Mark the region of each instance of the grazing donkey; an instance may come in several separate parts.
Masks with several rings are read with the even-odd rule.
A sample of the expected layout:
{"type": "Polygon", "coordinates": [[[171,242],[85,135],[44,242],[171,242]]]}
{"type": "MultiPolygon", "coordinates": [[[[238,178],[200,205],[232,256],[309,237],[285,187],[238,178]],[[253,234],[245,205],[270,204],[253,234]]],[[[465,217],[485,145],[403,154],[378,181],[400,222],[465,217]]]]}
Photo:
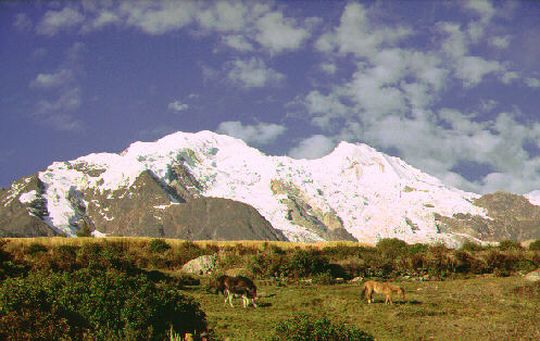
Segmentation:
{"type": "Polygon", "coordinates": [[[393,304],[391,297],[391,294],[394,292],[398,293],[401,297],[404,302],[405,300],[405,290],[401,287],[385,282],[383,283],[370,280],[364,283],[364,287],[362,293],[367,300],[368,304],[374,302],[373,297],[373,293],[381,294],[385,294],[385,304],[393,304]]]}
{"type": "Polygon", "coordinates": [[[234,307],[232,300],[235,297],[242,297],[243,301],[243,305],[245,309],[250,303],[254,306],[252,307],[257,307],[256,301],[257,299],[257,289],[255,285],[252,280],[246,277],[240,276],[235,277],[223,275],[216,279],[215,286],[217,292],[221,292],[225,297],[224,304],[228,301],[231,307],[234,307]]]}

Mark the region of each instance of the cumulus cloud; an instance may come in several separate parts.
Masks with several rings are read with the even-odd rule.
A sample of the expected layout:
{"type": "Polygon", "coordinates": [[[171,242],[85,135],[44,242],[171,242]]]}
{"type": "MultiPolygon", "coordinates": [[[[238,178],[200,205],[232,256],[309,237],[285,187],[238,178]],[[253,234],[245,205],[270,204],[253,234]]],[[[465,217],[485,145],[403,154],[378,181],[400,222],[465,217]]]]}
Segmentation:
{"type": "Polygon", "coordinates": [[[202,27],[219,31],[238,31],[245,27],[248,16],[248,8],[241,2],[220,1],[198,13],[197,18],[202,27]]]}
{"type": "Polygon", "coordinates": [[[258,88],[270,85],[274,85],[278,84],[285,79],[285,75],[278,72],[267,66],[263,60],[254,57],[246,60],[237,59],[229,63],[228,68],[228,77],[230,81],[245,88],[258,88]]]}
{"type": "Polygon", "coordinates": [[[248,144],[258,146],[269,144],[273,142],[286,131],[286,127],[277,124],[260,122],[254,125],[245,125],[238,121],[227,121],[221,123],[218,127],[217,132],[241,139],[248,144]]]}
{"type": "Polygon", "coordinates": [[[535,78],[531,77],[529,77],[525,79],[525,82],[528,87],[535,88],[539,88],[540,86],[540,79],[535,78]]]}
{"type": "Polygon", "coordinates": [[[335,147],[336,143],[334,139],[323,135],[314,135],[302,140],[294,147],[289,151],[288,155],[296,159],[316,159],[324,156],[331,152],[335,147]]]}
{"type": "Polygon", "coordinates": [[[459,60],[456,69],[456,78],[461,79],[466,87],[471,87],[476,85],[480,83],[485,76],[491,73],[503,72],[504,68],[499,62],[495,61],[489,61],[484,59],[480,57],[472,56],[466,56],[459,60]]]}
{"type": "Polygon", "coordinates": [[[496,37],[492,37],[489,41],[490,45],[500,49],[504,49],[508,47],[510,43],[510,36],[494,36],[496,37]]]}
{"type": "Polygon", "coordinates": [[[123,2],[120,6],[119,11],[122,16],[126,18],[125,23],[129,26],[137,27],[145,33],[153,35],[158,35],[172,31],[183,27],[189,24],[194,20],[194,16],[197,10],[196,3],[185,1],[179,3],[172,1],[163,1],[159,2],[123,2]]]}
{"type": "Polygon", "coordinates": [[[253,46],[244,36],[240,35],[231,35],[223,37],[223,42],[228,46],[238,51],[244,52],[248,52],[253,50],[254,48],[253,46]]]}
{"type": "Polygon", "coordinates": [[[53,97],[49,99],[43,99],[37,102],[34,113],[34,118],[40,123],[45,124],[59,131],[77,131],[81,129],[83,125],[81,121],[71,114],[81,107],[81,93],[79,88],[71,88],[60,93],[58,97],[53,97]]]}
{"type": "Polygon", "coordinates": [[[70,70],[66,69],[62,69],[55,73],[41,73],[37,75],[35,79],[30,82],[30,87],[34,88],[38,88],[45,89],[54,88],[65,85],[68,82],[73,79],[73,74],[70,70]]]}
{"type": "Polygon", "coordinates": [[[337,70],[337,67],[335,63],[326,62],[321,64],[320,65],[320,69],[324,72],[328,74],[335,74],[337,70]]]}
{"type": "Polygon", "coordinates": [[[42,19],[38,24],[36,28],[36,32],[43,35],[52,36],[59,32],[59,31],[63,29],[75,27],[80,24],[84,21],[84,16],[76,9],[70,7],[66,7],[59,11],[55,11],[51,10],[47,11],[42,19]]]}
{"type": "Polygon", "coordinates": [[[283,14],[279,12],[272,12],[266,14],[258,20],[256,25],[258,30],[255,40],[273,53],[280,53],[289,50],[298,49],[301,45],[309,36],[309,31],[306,29],[297,25],[293,19],[288,18],[284,18],[283,14]]]}
{"type": "Polygon", "coordinates": [[[181,102],[182,101],[176,100],[175,101],[168,104],[168,109],[176,112],[180,112],[189,109],[189,105],[181,102]]]}
{"type": "Polygon", "coordinates": [[[354,3],[350,3],[345,8],[340,20],[340,25],[333,30],[322,35],[316,42],[316,48],[322,52],[337,52],[341,54],[353,54],[357,56],[370,57],[377,51],[379,46],[383,44],[393,44],[410,35],[412,31],[406,27],[389,28],[379,29],[371,28],[368,20],[366,10],[362,4],[354,3]]]}

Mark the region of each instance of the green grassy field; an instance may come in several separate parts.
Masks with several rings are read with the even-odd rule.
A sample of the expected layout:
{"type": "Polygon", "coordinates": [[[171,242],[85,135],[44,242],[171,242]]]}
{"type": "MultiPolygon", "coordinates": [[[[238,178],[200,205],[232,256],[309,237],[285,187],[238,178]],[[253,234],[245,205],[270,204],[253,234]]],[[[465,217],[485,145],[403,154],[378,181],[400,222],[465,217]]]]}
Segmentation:
{"type": "Polygon", "coordinates": [[[242,340],[264,340],[271,336],[276,323],[290,317],[299,312],[306,312],[318,316],[326,316],[335,323],[346,323],[357,327],[371,334],[378,340],[488,340],[515,339],[540,340],[540,291],[538,285],[532,292],[529,285],[520,277],[501,278],[489,276],[458,280],[419,282],[405,282],[397,283],[405,288],[407,293],[406,302],[396,301],[394,305],[384,305],[384,297],[378,295],[376,303],[369,305],[360,299],[361,284],[321,285],[291,285],[280,287],[259,284],[259,307],[243,309],[240,299],[235,300],[235,307],[224,306],[223,297],[208,292],[201,288],[193,288],[188,292],[199,300],[208,317],[209,324],[219,339],[242,340]]]}

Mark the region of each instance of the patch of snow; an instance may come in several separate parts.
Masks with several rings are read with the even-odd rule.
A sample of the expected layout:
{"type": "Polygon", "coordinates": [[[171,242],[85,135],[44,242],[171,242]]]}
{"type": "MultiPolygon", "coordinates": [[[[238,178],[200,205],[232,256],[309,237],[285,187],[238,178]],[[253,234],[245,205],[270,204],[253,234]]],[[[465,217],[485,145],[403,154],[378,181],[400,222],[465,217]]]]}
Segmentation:
{"type": "Polygon", "coordinates": [[[540,206],[540,190],[537,190],[533,191],[524,195],[529,201],[531,204],[535,205],[540,206]]]}
{"type": "Polygon", "coordinates": [[[93,230],[91,234],[93,237],[100,238],[104,238],[108,236],[106,234],[96,230],[95,230],[94,231],[93,230]]]}
{"type": "Polygon", "coordinates": [[[19,197],[19,201],[22,203],[30,203],[38,198],[38,195],[36,191],[35,190],[31,190],[31,191],[24,193],[22,193],[19,197]]]}

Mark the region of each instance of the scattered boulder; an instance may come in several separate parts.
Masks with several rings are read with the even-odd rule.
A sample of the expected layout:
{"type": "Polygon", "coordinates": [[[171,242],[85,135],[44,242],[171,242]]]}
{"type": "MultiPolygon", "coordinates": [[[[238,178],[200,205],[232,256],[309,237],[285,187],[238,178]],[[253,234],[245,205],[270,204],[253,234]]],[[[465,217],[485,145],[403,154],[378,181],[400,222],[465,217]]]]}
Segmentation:
{"type": "Polygon", "coordinates": [[[211,255],[204,255],[196,258],[188,262],[182,267],[182,271],[186,273],[197,275],[203,275],[212,273],[215,270],[217,262],[217,254],[211,255]]]}
{"type": "Polygon", "coordinates": [[[537,269],[525,275],[524,279],[532,282],[536,282],[540,281],[540,269],[537,269]]]}
{"type": "Polygon", "coordinates": [[[363,281],[364,279],[365,278],[361,276],[357,276],[359,277],[356,277],[350,280],[349,282],[352,283],[359,283],[363,281]]]}

